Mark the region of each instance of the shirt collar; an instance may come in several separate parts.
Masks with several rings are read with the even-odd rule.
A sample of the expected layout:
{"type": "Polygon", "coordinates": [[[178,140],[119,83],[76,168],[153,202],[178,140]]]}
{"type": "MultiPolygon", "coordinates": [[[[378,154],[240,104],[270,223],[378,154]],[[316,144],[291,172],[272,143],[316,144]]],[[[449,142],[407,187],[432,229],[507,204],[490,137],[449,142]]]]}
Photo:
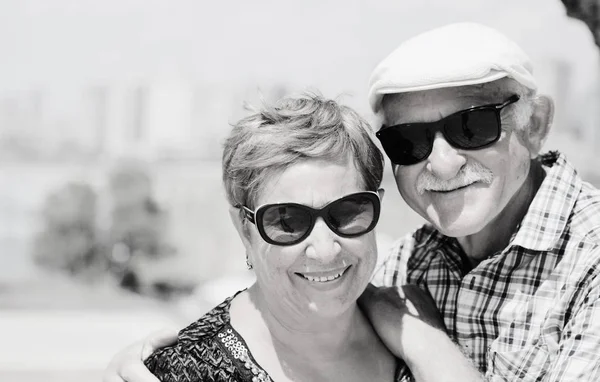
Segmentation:
{"type": "Polygon", "coordinates": [[[441,233],[430,223],[425,223],[422,228],[417,231],[418,237],[415,238],[416,245],[416,249],[426,248],[429,250],[434,250],[440,248],[448,238],[441,233]]]}
{"type": "Polygon", "coordinates": [[[526,248],[535,251],[546,251],[555,247],[565,228],[579,194],[582,187],[582,181],[574,168],[563,155],[555,151],[542,155],[539,159],[546,170],[546,176],[535,196],[510,245],[526,248]]]}

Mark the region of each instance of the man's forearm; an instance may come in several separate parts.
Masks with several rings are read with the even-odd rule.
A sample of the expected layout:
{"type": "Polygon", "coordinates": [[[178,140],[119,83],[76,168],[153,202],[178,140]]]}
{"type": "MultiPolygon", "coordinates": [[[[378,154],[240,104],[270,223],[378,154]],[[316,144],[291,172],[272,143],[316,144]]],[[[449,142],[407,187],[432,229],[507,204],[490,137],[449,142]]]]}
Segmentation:
{"type": "Polygon", "coordinates": [[[446,333],[421,322],[410,326],[414,329],[410,334],[404,332],[404,339],[397,339],[403,343],[403,358],[411,370],[417,382],[434,382],[459,381],[464,382],[483,381],[483,377],[455,343],[448,337],[446,333]]]}
{"type": "Polygon", "coordinates": [[[388,349],[397,357],[404,360],[412,372],[418,382],[434,382],[459,381],[463,382],[482,381],[483,377],[445,332],[445,327],[433,300],[431,296],[416,286],[411,285],[377,288],[369,285],[363,294],[359,299],[359,303],[367,315],[379,336],[388,349]]]}

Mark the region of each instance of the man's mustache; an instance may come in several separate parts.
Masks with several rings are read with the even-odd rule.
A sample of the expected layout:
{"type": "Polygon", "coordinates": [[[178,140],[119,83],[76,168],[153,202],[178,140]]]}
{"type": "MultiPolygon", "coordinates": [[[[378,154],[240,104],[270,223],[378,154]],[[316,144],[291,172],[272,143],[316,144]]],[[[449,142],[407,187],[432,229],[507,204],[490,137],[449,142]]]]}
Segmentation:
{"type": "Polygon", "coordinates": [[[445,181],[440,179],[431,173],[426,171],[421,173],[417,179],[417,190],[419,195],[423,195],[425,191],[450,191],[462,187],[464,187],[476,182],[481,182],[489,185],[493,180],[494,176],[492,171],[477,162],[469,162],[464,166],[463,166],[454,178],[445,181]]]}

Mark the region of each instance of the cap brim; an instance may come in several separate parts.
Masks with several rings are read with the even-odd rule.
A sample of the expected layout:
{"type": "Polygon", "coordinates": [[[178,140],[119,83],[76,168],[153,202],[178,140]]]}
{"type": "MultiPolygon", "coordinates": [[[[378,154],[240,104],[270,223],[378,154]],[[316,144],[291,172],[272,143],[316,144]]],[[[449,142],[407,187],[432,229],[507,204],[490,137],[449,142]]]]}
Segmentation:
{"type": "Polygon", "coordinates": [[[510,76],[507,72],[499,71],[495,72],[491,72],[487,75],[483,77],[473,79],[454,81],[433,83],[404,87],[391,85],[389,86],[379,86],[377,83],[372,86],[377,88],[377,89],[371,102],[371,107],[374,112],[378,112],[381,106],[381,102],[385,94],[393,94],[413,92],[423,91],[443,88],[447,88],[465,86],[481,84],[495,81],[510,76]]]}

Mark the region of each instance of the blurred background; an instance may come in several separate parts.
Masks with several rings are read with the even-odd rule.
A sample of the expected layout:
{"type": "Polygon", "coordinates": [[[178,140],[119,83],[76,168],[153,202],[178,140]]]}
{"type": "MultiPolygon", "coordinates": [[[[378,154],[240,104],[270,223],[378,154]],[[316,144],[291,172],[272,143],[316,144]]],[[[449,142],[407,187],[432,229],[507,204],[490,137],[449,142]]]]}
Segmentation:
{"type": "MultiPolygon", "coordinates": [[[[600,162],[595,155],[600,146],[600,61],[593,35],[583,22],[569,17],[560,0],[506,0],[500,3],[481,0],[362,1],[348,0],[290,2],[270,0],[210,2],[201,0],[0,0],[0,344],[0,381],[96,381],[112,356],[124,346],[165,325],[186,325],[232,293],[251,284],[254,275],[245,269],[244,251],[230,223],[220,177],[221,143],[232,123],[244,115],[244,102],[256,103],[261,96],[269,100],[306,90],[317,90],[354,108],[372,122],[366,97],[370,71],[404,39],[436,26],[458,21],[478,21],[497,28],[519,43],[531,55],[542,91],[555,97],[557,113],[552,134],[545,148],[563,150],[586,180],[600,186],[600,162]]],[[[392,241],[415,228],[422,221],[401,201],[388,168],[386,174],[384,208],[378,229],[381,264],[392,241]]],[[[586,10],[598,14],[598,1],[580,1],[586,10]]]]}

